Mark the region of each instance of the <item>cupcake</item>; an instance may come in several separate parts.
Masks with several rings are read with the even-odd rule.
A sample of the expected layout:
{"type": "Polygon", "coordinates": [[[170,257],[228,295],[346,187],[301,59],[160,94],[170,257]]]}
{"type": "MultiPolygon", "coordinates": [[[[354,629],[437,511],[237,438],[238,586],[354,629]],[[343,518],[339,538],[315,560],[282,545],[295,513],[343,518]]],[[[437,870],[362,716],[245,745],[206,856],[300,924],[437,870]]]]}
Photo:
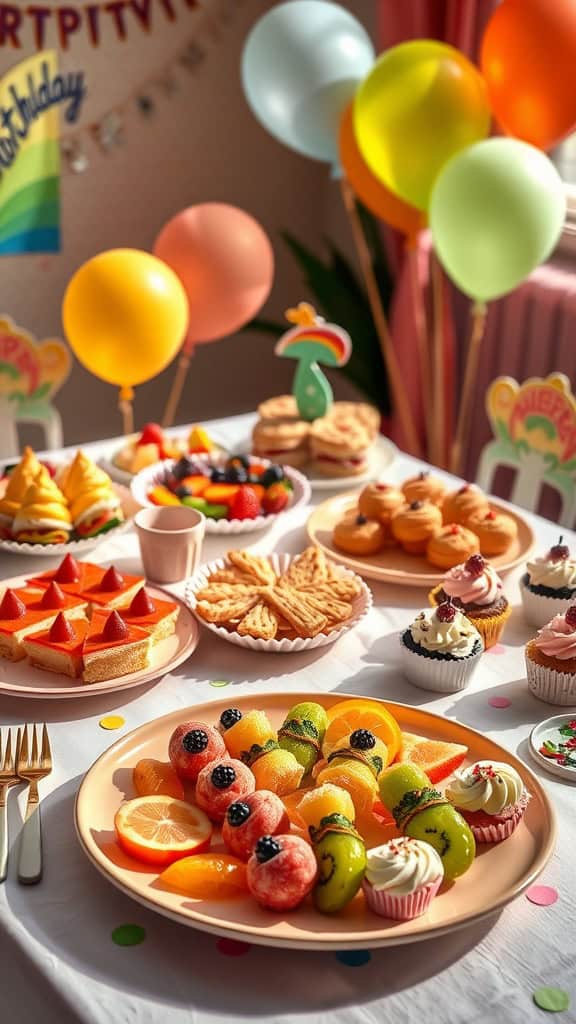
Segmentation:
{"type": "Polygon", "coordinates": [[[517,522],[510,516],[494,509],[476,512],[467,519],[467,527],[476,534],[479,540],[481,554],[489,557],[501,555],[508,551],[516,539],[518,534],[517,522]]]}
{"type": "Polygon", "coordinates": [[[450,602],[445,602],[432,611],[419,613],[412,625],[400,636],[403,665],[407,678],[415,685],[423,689],[444,693],[455,693],[465,688],[468,684],[484,649],[481,635],[469,619],[450,602]]]}
{"type": "Polygon", "coordinates": [[[469,824],[477,843],[497,843],[507,838],[513,833],[523,816],[530,797],[519,774],[511,765],[484,760],[455,772],[453,781],[446,787],[445,795],[469,824]]]}
{"type": "Polygon", "coordinates": [[[442,521],[442,513],[438,507],[427,501],[414,501],[400,507],[392,516],[390,524],[393,537],[398,541],[407,553],[420,555],[426,552],[428,541],[441,529],[442,521]]]}
{"type": "Polygon", "coordinates": [[[455,491],[446,495],[443,504],[443,515],[445,523],[459,523],[467,526],[470,516],[478,514],[486,514],[490,510],[486,496],[479,488],[472,484],[466,483],[455,491]]]}
{"type": "Polygon", "coordinates": [[[464,564],[456,565],[446,573],[442,583],[430,592],[429,597],[431,605],[437,605],[449,599],[459,608],[474,625],[481,634],[486,650],[495,645],[501,637],[505,624],[511,613],[511,608],[502,590],[502,583],[496,572],[480,554],[472,555],[464,564]]]}
{"type": "Polygon", "coordinates": [[[527,643],[525,653],[528,685],[531,692],[538,698],[548,703],[559,705],[576,705],[576,605],[571,605],[564,614],[557,615],[539,631],[536,637],[527,643]]]}
{"type": "Polygon", "coordinates": [[[389,524],[392,514],[405,504],[405,499],[402,493],[393,485],[380,482],[372,482],[365,486],[360,494],[358,502],[358,512],[369,519],[378,519],[385,527],[389,524]]]}
{"type": "Polygon", "coordinates": [[[563,613],[570,602],[576,598],[576,560],[571,559],[569,547],[563,544],[563,539],[561,535],[557,544],[552,547],[546,555],[527,563],[527,571],[520,581],[520,587],[525,617],[530,624],[540,628],[550,621],[553,616],[563,613]]]}
{"type": "Polygon", "coordinates": [[[406,502],[419,501],[430,501],[432,504],[441,505],[443,501],[446,488],[444,484],[439,478],[434,476],[429,471],[422,471],[417,476],[407,479],[402,486],[402,490],[406,502]]]}
{"type": "Polygon", "coordinates": [[[402,836],[367,851],[367,867],[362,886],[369,908],[378,915],[400,921],[410,920],[424,914],[441,886],[444,875],[443,863],[436,849],[428,843],[417,839],[402,836]]]}
{"type": "Polygon", "coordinates": [[[426,551],[426,557],[430,564],[443,569],[449,569],[466,560],[472,555],[479,552],[479,540],[475,533],[461,525],[452,523],[444,527],[433,537],[429,540],[426,551]]]}

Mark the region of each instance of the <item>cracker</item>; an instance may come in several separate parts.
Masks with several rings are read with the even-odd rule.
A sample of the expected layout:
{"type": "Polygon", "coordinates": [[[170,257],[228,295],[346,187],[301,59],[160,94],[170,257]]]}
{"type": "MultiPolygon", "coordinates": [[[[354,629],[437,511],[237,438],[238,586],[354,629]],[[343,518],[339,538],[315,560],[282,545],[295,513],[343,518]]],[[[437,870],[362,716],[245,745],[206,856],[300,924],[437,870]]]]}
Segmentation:
{"type": "Polygon", "coordinates": [[[266,585],[273,585],[277,578],[270,561],[267,557],[258,556],[246,551],[230,551],[227,555],[228,560],[236,569],[245,574],[254,582],[266,585]]]}
{"type": "Polygon", "coordinates": [[[254,579],[247,574],[240,571],[231,565],[214,571],[208,578],[208,583],[239,584],[254,585],[254,579]]]}
{"type": "Polygon", "coordinates": [[[307,586],[300,588],[305,593],[314,593],[315,595],[328,597],[347,602],[354,600],[361,592],[362,588],[360,582],[351,577],[343,576],[339,576],[320,583],[307,586]]]}
{"type": "Polygon", "coordinates": [[[300,594],[294,589],[284,585],[267,588],[263,595],[264,599],[278,613],[289,622],[299,636],[306,638],[314,637],[326,627],[328,621],[325,615],[313,609],[301,600],[300,594]]]}
{"type": "Polygon", "coordinates": [[[292,561],[287,571],[284,575],[284,580],[295,587],[305,586],[326,580],[328,576],[328,566],[324,552],[318,546],[310,546],[292,561]]]}
{"type": "Polygon", "coordinates": [[[256,591],[250,594],[236,600],[230,599],[213,603],[206,601],[199,601],[196,605],[196,610],[201,617],[206,621],[211,623],[222,624],[242,619],[259,600],[259,595],[256,591]]]}
{"type": "Polygon", "coordinates": [[[237,627],[238,634],[242,636],[250,636],[256,639],[272,639],[276,636],[278,629],[278,617],[274,610],[260,600],[240,622],[237,627]]]}
{"type": "Polygon", "coordinates": [[[236,600],[261,591],[252,583],[239,583],[235,584],[229,583],[208,583],[210,584],[195,593],[197,601],[206,601],[211,603],[215,603],[224,600],[236,600]]]}
{"type": "Polygon", "coordinates": [[[330,595],[324,594],[318,595],[312,591],[305,594],[299,590],[299,597],[303,601],[312,609],[320,612],[326,616],[329,626],[334,626],[351,618],[353,610],[351,604],[341,601],[330,595]]]}

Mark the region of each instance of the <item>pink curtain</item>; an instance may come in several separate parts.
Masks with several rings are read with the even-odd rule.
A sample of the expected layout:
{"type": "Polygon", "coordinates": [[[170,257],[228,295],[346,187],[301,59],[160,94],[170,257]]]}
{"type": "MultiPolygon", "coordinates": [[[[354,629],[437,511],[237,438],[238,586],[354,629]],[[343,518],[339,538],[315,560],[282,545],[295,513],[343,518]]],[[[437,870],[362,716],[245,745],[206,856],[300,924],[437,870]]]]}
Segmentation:
{"type": "MultiPolygon", "coordinates": [[[[479,44],[486,24],[496,4],[495,0],[379,0],[379,36],[380,48],[385,49],[412,38],[437,38],[457,47],[473,60],[477,58],[479,44]]],[[[416,326],[414,315],[414,283],[409,262],[396,239],[389,248],[391,259],[397,273],[397,283],[390,316],[392,333],[403,375],[408,387],[411,406],[422,439],[424,431],[419,367],[413,356],[417,348],[416,326]]],[[[457,377],[455,324],[452,309],[452,288],[444,277],[443,290],[443,304],[445,387],[447,418],[447,433],[450,438],[454,416],[452,398],[457,377]]],[[[417,261],[420,284],[429,292],[431,247],[429,235],[423,232],[419,247],[417,261]]],[[[400,445],[403,439],[397,423],[393,418],[389,431],[400,445]]],[[[426,304],[430,311],[431,301],[427,293],[426,304]]]]}

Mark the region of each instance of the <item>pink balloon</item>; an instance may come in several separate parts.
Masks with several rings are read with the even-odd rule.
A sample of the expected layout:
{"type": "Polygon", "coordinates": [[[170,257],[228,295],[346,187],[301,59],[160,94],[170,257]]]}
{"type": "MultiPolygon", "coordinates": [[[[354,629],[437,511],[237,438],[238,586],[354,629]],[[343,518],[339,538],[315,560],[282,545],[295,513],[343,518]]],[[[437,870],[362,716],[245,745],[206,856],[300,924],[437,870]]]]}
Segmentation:
{"type": "Polygon", "coordinates": [[[252,319],[267,299],[273,283],[274,259],[271,242],[255,219],[245,212],[228,204],[204,203],[183,210],[168,222],[157,237],[153,252],[173,269],[183,283],[190,305],[190,321],[188,344],[206,343],[223,337],[237,330],[252,319]]]}

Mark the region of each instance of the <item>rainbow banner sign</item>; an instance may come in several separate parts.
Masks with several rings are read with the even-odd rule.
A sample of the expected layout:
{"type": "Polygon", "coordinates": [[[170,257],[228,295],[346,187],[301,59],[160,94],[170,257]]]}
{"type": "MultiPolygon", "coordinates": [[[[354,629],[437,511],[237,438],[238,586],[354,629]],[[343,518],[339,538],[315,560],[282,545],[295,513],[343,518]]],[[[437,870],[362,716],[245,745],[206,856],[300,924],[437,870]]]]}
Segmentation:
{"type": "Polygon", "coordinates": [[[18,64],[0,79],[0,255],[60,251],[60,157],[58,105],[65,104],[65,118],[69,123],[77,120],[85,93],[84,73],[59,74],[57,55],[54,51],[44,51],[18,64]]]}

